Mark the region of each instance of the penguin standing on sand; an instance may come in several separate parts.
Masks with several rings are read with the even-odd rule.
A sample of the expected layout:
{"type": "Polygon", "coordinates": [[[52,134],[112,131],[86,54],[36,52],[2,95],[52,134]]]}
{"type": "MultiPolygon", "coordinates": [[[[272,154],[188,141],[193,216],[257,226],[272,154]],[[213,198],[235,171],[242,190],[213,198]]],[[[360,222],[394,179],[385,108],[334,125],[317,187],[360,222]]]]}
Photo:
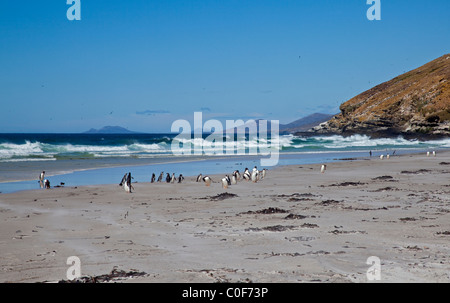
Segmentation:
{"type": "Polygon", "coordinates": [[[236,172],[235,170],[232,174],[231,179],[231,184],[235,185],[236,183],[237,185],[237,181],[236,172]]]}
{"type": "Polygon", "coordinates": [[[155,182],[155,178],[156,178],[155,174],[153,172],[151,179],[151,183],[154,183],[155,182]]]}
{"type": "Polygon", "coordinates": [[[42,182],[44,181],[45,173],[45,171],[42,171],[39,177],[39,181],[42,182]]]}
{"type": "Polygon", "coordinates": [[[131,178],[131,173],[128,173],[127,178],[126,176],[126,180],[124,184],[124,188],[127,193],[131,193],[132,186],[131,184],[132,176],[131,178]]]}
{"type": "Polygon", "coordinates": [[[201,172],[197,177],[196,182],[201,182],[203,179],[201,172]]]}
{"type": "Polygon", "coordinates": [[[248,181],[249,181],[251,176],[249,171],[248,168],[245,168],[244,175],[243,173],[243,178],[248,181]]]}
{"type": "Polygon", "coordinates": [[[252,182],[256,183],[258,181],[259,177],[258,178],[259,172],[256,168],[257,167],[255,167],[252,172],[251,177],[252,182]]]}
{"type": "Polygon", "coordinates": [[[261,179],[264,179],[266,175],[267,169],[265,168],[262,170],[261,179]]]}
{"type": "Polygon", "coordinates": [[[164,172],[161,172],[157,180],[157,182],[162,182],[164,172]]]}
{"type": "Polygon", "coordinates": [[[43,183],[44,183],[44,188],[49,189],[50,189],[50,181],[47,179],[45,179],[43,183]]]}
{"type": "Polygon", "coordinates": [[[126,173],[123,177],[120,183],[119,182],[119,186],[124,186],[124,185],[126,182],[128,174],[126,173]]]}
{"type": "Polygon", "coordinates": [[[175,178],[175,173],[173,173],[171,178],[170,183],[175,183],[176,177],[175,178]]]}
{"type": "Polygon", "coordinates": [[[327,165],[323,164],[321,167],[321,173],[324,173],[327,167],[327,165]]]}
{"type": "Polygon", "coordinates": [[[235,170],[232,175],[234,175],[236,179],[236,181],[240,181],[241,176],[239,170],[235,170]]]}
{"type": "Polygon", "coordinates": [[[168,173],[166,173],[166,182],[169,183],[170,183],[171,179],[170,174],[168,173]]]}
{"type": "Polygon", "coordinates": [[[178,178],[178,183],[181,183],[184,179],[183,175],[181,173],[178,178]]]}
{"type": "Polygon", "coordinates": [[[221,182],[222,180],[222,187],[225,189],[227,189],[230,184],[231,184],[229,176],[228,175],[226,176],[223,178],[222,178],[221,182]]]}
{"type": "Polygon", "coordinates": [[[212,180],[209,176],[205,176],[204,178],[203,176],[203,181],[204,181],[206,186],[210,186],[210,185],[212,181],[212,180]]]}

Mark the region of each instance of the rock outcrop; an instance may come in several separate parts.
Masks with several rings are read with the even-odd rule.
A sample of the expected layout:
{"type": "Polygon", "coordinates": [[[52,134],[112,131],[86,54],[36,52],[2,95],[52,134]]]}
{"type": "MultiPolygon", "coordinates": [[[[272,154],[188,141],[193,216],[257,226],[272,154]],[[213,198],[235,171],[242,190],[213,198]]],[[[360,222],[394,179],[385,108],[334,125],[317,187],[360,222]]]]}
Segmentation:
{"type": "Polygon", "coordinates": [[[339,134],[343,135],[364,134],[374,137],[389,137],[401,135],[406,138],[437,137],[450,137],[450,54],[447,54],[420,67],[364,92],[344,103],[340,107],[341,112],[328,121],[314,128],[312,132],[322,134],[339,134]]]}

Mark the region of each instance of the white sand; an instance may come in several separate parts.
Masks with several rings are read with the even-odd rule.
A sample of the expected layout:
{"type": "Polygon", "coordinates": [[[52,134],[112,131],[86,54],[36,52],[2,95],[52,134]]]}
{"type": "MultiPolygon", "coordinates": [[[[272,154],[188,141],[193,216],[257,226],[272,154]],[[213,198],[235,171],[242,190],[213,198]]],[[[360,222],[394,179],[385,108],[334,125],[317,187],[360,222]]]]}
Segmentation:
{"type": "MultiPolygon", "coordinates": [[[[435,157],[416,155],[335,163],[329,163],[325,174],[320,173],[320,165],[297,165],[269,170],[266,178],[257,183],[243,181],[224,190],[219,183],[214,183],[209,187],[195,182],[195,178],[187,178],[182,184],[146,183],[133,184],[135,191],[128,195],[117,184],[72,188],[53,188],[0,195],[0,282],[33,282],[66,280],[67,258],[74,255],[80,258],[82,275],[96,276],[108,273],[115,267],[127,271],[133,269],[146,272],[147,276],[123,281],[134,282],[312,282],[367,282],[368,258],[373,255],[381,259],[381,282],[450,282],[450,152],[444,152],[435,157]],[[226,191],[238,196],[216,202],[210,198],[226,191]],[[266,214],[256,212],[275,207],[286,212],[266,214]],[[289,214],[305,216],[286,220],[289,214]],[[373,180],[382,176],[389,176],[393,178],[373,180]]],[[[222,176],[212,176],[214,180],[219,181],[222,176]]]]}

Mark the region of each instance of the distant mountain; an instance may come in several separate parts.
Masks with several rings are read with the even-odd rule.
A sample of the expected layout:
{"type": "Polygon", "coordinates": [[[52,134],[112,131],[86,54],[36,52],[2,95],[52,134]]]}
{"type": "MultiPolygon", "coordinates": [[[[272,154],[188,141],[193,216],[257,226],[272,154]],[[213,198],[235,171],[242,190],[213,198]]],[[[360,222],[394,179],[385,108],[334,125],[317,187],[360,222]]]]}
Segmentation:
{"type": "Polygon", "coordinates": [[[92,128],[84,133],[85,134],[135,134],[138,132],[129,131],[129,130],[119,126],[105,126],[100,129],[96,129],[92,128]]]}
{"type": "MultiPolygon", "coordinates": [[[[334,115],[318,113],[314,113],[306,117],[299,119],[288,124],[279,124],[278,126],[280,134],[287,134],[297,132],[305,132],[310,131],[313,127],[317,126],[322,123],[331,119],[334,115]]],[[[234,131],[235,133],[246,133],[244,132],[257,133],[259,130],[259,124],[264,122],[264,119],[258,119],[256,120],[251,120],[251,122],[247,122],[241,126],[235,128],[234,131]]],[[[272,124],[270,120],[267,121],[267,133],[271,133],[272,124]]],[[[234,132],[230,129],[226,129],[227,133],[234,132]]]]}
{"type": "Polygon", "coordinates": [[[280,132],[289,133],[301,132],[305,132],[308,131],[314,127],[318,126],[318,125],[331,119],[334,115],[319,113],[315,113],[310,115],[309,115],[287,124],[280,124],[280,132]]]}
{"type": "Polygon", "coordinates": [[[391,80],[376,86],[358,95],[344,103],[340,107],[341,113],[330,120],[315,128],[315,133],[326,134],[340,134],[344,135],[365,134],[374,137],[389,137],[401,135],[406,138],[437,137],[450,137],[450,54],[446,54],[416,69],[403,74],[391,80]]]}

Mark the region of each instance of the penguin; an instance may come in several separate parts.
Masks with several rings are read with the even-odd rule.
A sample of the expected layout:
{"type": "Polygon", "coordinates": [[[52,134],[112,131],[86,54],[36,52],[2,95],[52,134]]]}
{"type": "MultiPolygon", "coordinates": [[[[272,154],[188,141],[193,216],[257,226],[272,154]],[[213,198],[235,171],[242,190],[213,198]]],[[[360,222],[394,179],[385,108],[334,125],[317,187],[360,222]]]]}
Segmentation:
{"type": "Polygon", "coordinates": [[[44,181],[45,171],[42,171],[39,177],[39,181],[42,182],[44,181]]]}
{"type": "Polygon", "coordinates": [[[259,173],[257,169],[254,169],[251,175],[251,178],[252,182],[256,183],[258,181],[258,177],[259,173]]]}
{"type": "Polygon", "coordinates": [[[178,178],[178,183],[179,183],[183,182],[181,181],[184,180],[184,178],[182,174],[180,174],[178,178]]]}
{"type": "Polygon", "coordinates": [[[169,183],[170,183],[171,179],[170,174],[168,173],[166,173],[166,182],[169,183]]]}
{"type": "Polygon", "coordinates": [[[229,178],[226,178],[229,176],[225,176],[227,177],[222,178],[222,187],[225,189],[227,189],[229,185],[229,178]]]}
{"type": "Polygon", "coordinates": [[[430,156],[430,152],[428,150],[427,155],[428,158],[430,156]]]}
{"type": "Polygon", "coordinates": [[[204,181],[206,186],[210,186],[210,185],[212,181],[210,177],[209,176],[205,176],[204,178],[203,176],[203,181],[204,181]]]}
{"type": "Polygon", "coordinates": [[[157,182],[162,182],[164,172],[161,172],[157,180],[157,182]]]}
{"type": "Polygon", "coordinates": [[[231,177],[231,184],[235,185],[236,183],[237,185],[237,181],[236,174],[234,171],[231,177]]]}
{"type": "Polygon", "coordinates": [[[176,177],[175,178],[175,173],[173,173],[171,178],[170,183],[175,183],[176,177]]]}
{"type": "Polygon", "coordinates": [[[236,180],[236,181],[240,181],[241,176],[239,170],[235,170],[233,173],[234,176],[235,174],[236,180]]]}
{"type": "Polygon", "coordinates": [[[388,153],[386,156],[386,159],[390,159],[390,155],[388,153]]]}
{"type": "Polygon", "coordinates": [[[127,193],[131,193],[132,186],[131,184],[132,176],[131,178],[131,173],[128,173],[127,178],[126,176],[126,181],[124,183],[124,188],[127,193]]]}
{"type": "Polygon", "coordinates": [[[47,179],[46,178],[43,182],[44,184],[44,188],[49,189],[50,189],[50,181],[47,179]]]}
{"type": "Polygon", "coordinates": [[[251,176],[249,171],[248,168],[245,168],[244,175],[243,173],[243,178],[248,181],[249,181],[251,176]]]}
{"type": "Polygon", "coordinates": [[[201,182],[203,179],[201,172],[197,177],[196,182],[201,182]]]}
{"type": "Polygon", "coordinates": [[[124,186],[125,183],[127,179],[127,174],[128,176],[127,172],[123,177],[120,183],[119,182],[119,186],[124,186]]]}
{"type": "Polygon", "coordinates": [[[262,171],[261,175],[261,179],[264,179],[266,175],[267,170],[266,169],[265,167],[262,171]]]}
{"type": "Polygon", "coordinates": [[[380,159],[383,160],[384,156],[385,155],[380,155],[380,159]]]}
{"type": "Polygon", "coordinates": [[[432,153],[435,158],[436,156],[436,151],[433,151],[432,153]]]}
{"type": "Polygon", "coordinates": [[[156,178],[155,173],[153,173],[151,179],[151,183],[154,183],[155,181],[155,176],[156,178]]]}
{"type": "Polygon", "coordinates": [[[321,173],[324,173],[327,167],[327,165],[323,164],[321,167],[321,173]]]}

